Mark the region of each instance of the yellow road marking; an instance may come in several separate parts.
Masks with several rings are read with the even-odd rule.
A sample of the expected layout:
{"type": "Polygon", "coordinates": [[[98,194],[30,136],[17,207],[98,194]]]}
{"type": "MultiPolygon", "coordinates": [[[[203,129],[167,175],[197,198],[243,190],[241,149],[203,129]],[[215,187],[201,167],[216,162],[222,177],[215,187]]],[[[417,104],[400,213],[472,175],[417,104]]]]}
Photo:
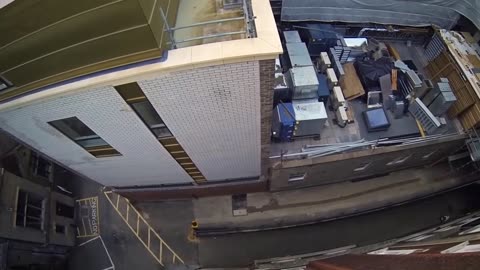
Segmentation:
{"type": "Polygon", "coordinates": [[[126,217],[119,211],[118,204],[121,196],[117,193],[117,201],[118,202],[114,203],[114,196],[112,191],[104,191],[105,196],[119,216],[123,219],[126,224],[139,240],[147,250],[154,258],[160,265],[164,266],[163,251],[164,251],[163,246],[172,254],[171,262],[174,263],[179,262],[183,264],[185,263],[162,238],[158,234],[151,226],[143,217],[138,211],[129,201],[128,199],[121,197],[127,204],[127,215],[130,208],[137,216],[137,225],[136,230],[128,221],[128,215],[126,217]],[[157,238],[160,243],[160,250],[158,256],[152,251],[150,242],[152,233],[157,238]],[[148,239],[146,244],[145,240],[140,237],[140,218],[147,227],[148,231],[148,239]],[[108,196],[112,194],[112,198],[108,196]]]}
{"type": "Polygon", "coordinates": [[[89,207],[88,212],[89,215],[85,217],[80,215],[81,223],[81,229],[77,226],[77,238],[81,238],[98,236],[100,233],[99,211],[98,202],[98,195],[93,197],[83,198],[76,200],[80,209],[84,207],[89,207]],[[96,230],[94,230],[94,226],[96,226],[96,230]],[[89,232],[87,228],[91,229],[89,232]],[[84,223],[87,222],[88,226],[84,223]],[[92,214],[95,213],[95,216],[92,214]],[[83,235],[82,233],[83,230],[83,235]]]}

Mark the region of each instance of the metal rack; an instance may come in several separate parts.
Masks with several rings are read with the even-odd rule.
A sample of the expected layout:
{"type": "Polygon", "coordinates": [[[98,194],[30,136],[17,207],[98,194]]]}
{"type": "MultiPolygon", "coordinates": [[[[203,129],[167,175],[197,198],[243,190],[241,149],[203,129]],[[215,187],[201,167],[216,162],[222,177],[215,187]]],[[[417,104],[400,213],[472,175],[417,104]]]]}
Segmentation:
{"type": "Polygon", "coordinates": [[[245,34],[247,38],[251,38],[256,36],[254,21],[254,17],[252,15],[251,8],[248,2],[250,0],[242,0],[243,16],[208,21],[196,23],[190,25],[175,27],[171,27],[168,22],[166,14],[163,9],[159,6],[159,11],[162,18],[164,22],[164,31],[168,33],[170,41],[167,43],[171,45],[171,49],[176,49],[178,44],[183,43],[199,40],[217,38],[217,37],[230,36],[240,34],[245,34]],[[175,31],[184,29],[220,23],[230,22],[244,20],[245,24],[245,30],[241,31],[237,31],[218,33],[210,35],[206,35],[188,38],[181,40],[176,40],[174,36],[175,31]]]}

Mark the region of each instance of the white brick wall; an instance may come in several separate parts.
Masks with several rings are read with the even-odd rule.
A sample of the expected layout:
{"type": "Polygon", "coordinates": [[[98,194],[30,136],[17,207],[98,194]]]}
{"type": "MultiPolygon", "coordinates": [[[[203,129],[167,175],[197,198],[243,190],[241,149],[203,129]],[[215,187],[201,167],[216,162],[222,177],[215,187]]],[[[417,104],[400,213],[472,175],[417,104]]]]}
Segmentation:
{"type": "Polygon", "coordinates": [[[0,126],[7,131],[42,152],[78,172],[105,185],[118,186],[149,185],[155,185],[167,183],[178,183],[193,182],[190,178],[161,145],[143,123],[124,101],[112,86],[82,92],[24,107],[5,112],[0,112],[0,126]],[[96,158],[51,126],[46,122],[76,116],[123,155],[118,157],[96,158]]]}
{"type": "Polygon", "coordinates": [[[208,181],[253,177],[260,175],[260,98],[259,63],[256,61],[193,69],[193,70],[160,75],[152,80],[140,81],[139,84],[166,124],[208,181]]]}
{"type": "MultiPolygon", "coordinates": [[[[54,99],[40,102],[6,111],[0,112],[0,127],[47,155],[82,174],[105,185],[114,186],[155,185],[193,182],[190,178],[154,137],[144,124],[112,87],[102,88],[76,92],[54,99]],[[124,156],[97,159],[52,127],[46,122],[76,116],[124,156]]],[[[259,63],[255,62],[240,63],[201,68],[158,75],[155,79],[138,82],[169,128],[208,181],[253,177],[260,175],[260,106],[259,63]]]]}

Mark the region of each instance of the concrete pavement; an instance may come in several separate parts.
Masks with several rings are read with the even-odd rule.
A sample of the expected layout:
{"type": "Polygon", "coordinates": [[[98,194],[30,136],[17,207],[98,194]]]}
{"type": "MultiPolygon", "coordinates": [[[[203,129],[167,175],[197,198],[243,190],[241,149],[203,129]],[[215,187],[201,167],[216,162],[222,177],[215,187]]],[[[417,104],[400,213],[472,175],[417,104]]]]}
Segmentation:
{"type": "MultiPolygon", "coordinates": [[[[201,228],[253,229],[300,224],[345,215],[431,193],[468,183],[471,179],[458,177],[449,174],[449,167],[440,166],[430,170],[414,170],[402,171],[383,177],[353,183],[349,182],[340,184],[271,193],[248,194],[247,205],[248,215],[237,217],[232,216],[232,202],[230,196],[150,203],[136,203],[135,206],[149,223],[188,265],[200,265],[204,267],[246,266],[255,260],[311,252],[353,244],[360,245],[383,241],[420,230],[438,223],[439,216],[446,215],[454,217],[479,206],[468,199],[476,197],[468,188],[448,193],[416,203],[346,219],[293,228],[207,237],[200,237],[197,242],[188,241],[190,222],[195,219],[200,223],[201,228]]],[[[162,268],[147,251],[104,197],[99,184],[77,177],[64,175],[70,178],[68,189],[73,191],[76,198],[99,196],[100,232],[102,239],[116,269],[158,269],[162,268]]],[[[85,265],[106,265],[105,253],[96,239],[90,249],[83,246],[73,249],[71,253],[71,269],[85,269],[85,265]]],[[[90,239],[81,239],[80,243],[90,239]]]]}
{"type": "Polygon", "coordinates": [[[449,215],[454,219],[480,208],[478,197],[480,190],[478,185],[465,187],[448,193],[408,204],[362,215],[313,225],[273,230],[213,236],[200,238],[199,247],[200,264],[204,267],[247,267],[255,260],[297,255],[353,245],[364,246],[389,240],[415,233],[419,231],[439,225],[441,215],[449,215]]]}
{"type": "Polygon", "coordinates": [[[199,234],[219,234],[241,230],[252,230],[285,227],[325,220],[389,206],[470,183],[473,179],[452,173],[447,165],[442,165],[427,169],[423,168],[399,171],[386,176],[358,182],[350,182],[292,190],[269,193],[255,193],[247,195],[247,215],[241,216],[232,216],[232,196],[225,196],[194,199],[194,215],[200,226],[199,234]]]}

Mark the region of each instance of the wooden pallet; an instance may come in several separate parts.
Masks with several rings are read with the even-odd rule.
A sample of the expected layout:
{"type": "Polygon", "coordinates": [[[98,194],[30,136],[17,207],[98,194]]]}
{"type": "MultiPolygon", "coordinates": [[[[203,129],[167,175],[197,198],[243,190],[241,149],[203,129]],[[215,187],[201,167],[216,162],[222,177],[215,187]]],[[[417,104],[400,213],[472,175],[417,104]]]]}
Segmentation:
{"type": "Polygon", "coordinates": [[[364,95],[365,91],[356,72],[355,68],[352,63],[347,63],[343,65],[343,66],[345,74],[340,80],[340,85],[342,89],[344,96],[345,100],[352,100],[359,97],[364,95]]]}

